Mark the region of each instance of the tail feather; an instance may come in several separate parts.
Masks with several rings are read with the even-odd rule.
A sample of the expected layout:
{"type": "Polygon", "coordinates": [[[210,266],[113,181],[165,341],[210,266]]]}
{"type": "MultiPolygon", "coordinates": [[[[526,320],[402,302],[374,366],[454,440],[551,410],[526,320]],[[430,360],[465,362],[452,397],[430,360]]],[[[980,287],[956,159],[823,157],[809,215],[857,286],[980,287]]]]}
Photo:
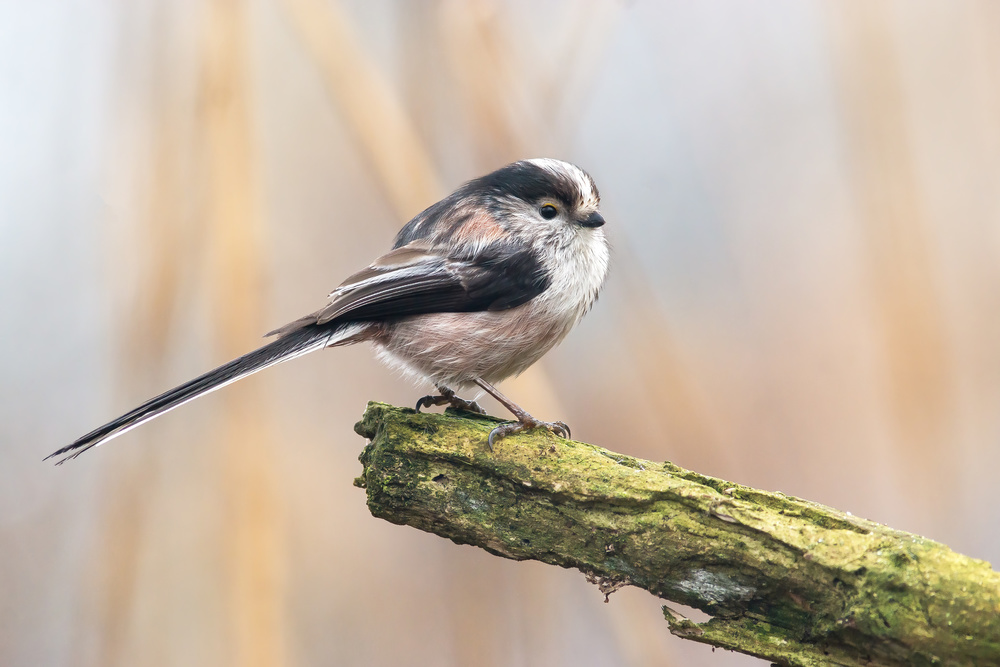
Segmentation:
{"type": "Polygon", "coordinates": [[[333,344],[344,338],[344,326],[326,327],[311,326],[298,329],[276,340],[149,400],[125,414],[81,437],[69,445],[49,455],[46,459],[63,456],[55,465],[59,465],[78,456],[89,449],[97,446],[190,401],[278,363],[292,359],[333,344]]]}

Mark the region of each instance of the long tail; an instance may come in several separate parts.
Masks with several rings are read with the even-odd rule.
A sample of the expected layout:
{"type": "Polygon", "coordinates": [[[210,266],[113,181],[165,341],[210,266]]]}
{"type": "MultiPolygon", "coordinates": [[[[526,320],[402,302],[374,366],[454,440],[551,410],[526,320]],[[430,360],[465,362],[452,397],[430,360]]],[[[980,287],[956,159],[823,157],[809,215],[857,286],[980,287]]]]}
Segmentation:
{"type": "Polygon", "coordinates": [[[349,335],[350,326],[317,326],[313,325],[294,330],[276,340],[149,400],[125,414],[81,437],[69,445],[49,455],[45,460],[62,456],[56,466],[74,458],[91,448],[100,445],[190,401],[278,363],[289,360],[342,341],[349,335]]]}

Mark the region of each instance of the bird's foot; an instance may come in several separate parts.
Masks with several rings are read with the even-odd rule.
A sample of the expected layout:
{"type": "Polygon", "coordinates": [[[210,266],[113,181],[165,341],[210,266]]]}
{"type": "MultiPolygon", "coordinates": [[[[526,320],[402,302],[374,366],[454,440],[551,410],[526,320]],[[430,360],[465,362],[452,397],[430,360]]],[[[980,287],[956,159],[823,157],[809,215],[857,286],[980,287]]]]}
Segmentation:
{"type": "Polygon", "coordinates": [[[492,430],[488,438],[488,444],[491,451],[493,451],[495,442],[511,434],[540,427],[548,430],[567,439],[571,437],[570,427],[562,421],[548,422],[538,420],[531,416],[526,414],[519,421],[513,422],[507,422],[499,425],[492,430]]]}
{"type": "Polygon", "coordinates": [[[441,395],[428,395],[419,399],[415,408],[419,413],[422,407],[426,407],[446,405],[456,409],[479,414],[486,414],[486,411],[476,402],[463,399],[457,396],[454,391],[446,387],[438,387],[441,395]]]}

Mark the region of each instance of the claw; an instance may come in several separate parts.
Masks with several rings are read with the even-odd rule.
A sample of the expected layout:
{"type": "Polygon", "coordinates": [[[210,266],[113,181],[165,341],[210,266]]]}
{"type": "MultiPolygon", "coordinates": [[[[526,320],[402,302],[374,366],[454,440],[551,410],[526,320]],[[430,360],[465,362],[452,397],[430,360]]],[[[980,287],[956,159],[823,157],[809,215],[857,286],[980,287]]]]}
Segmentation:
{"type": "Polygon", "coordinates": [[[508,422],[499,425],[491,431],[488,437],[488,445],[490,452],[494,452],[494,444],[497,439],[501,439],[507,435],[515,431],[514,429],[508,428],[520,424],[519,422],[508,422]]]}
{"type": "Polygon", "coordinates": [[[517,417],[517,421],[501,424],[492,430],[488,439],[488,445],[492,452],[495,441],[509,434],[532,428],[543,427],[566,438],[570,438],[570,428],[563,422],[543,422],[533,417],[501,393],[491,384],[482,378],[475,378],[474,382],[508,409],[517,417]]]}
{"type": "Polygon", "coordinates": [[[459,397],[450,389],[446,387],[438,387],[442,395],[428,395],[418,399],[415,410],[419,413],[422,407],[426,407],[446,405],[459,410],[481,414],[486,414],[486,411],[476,402],[463,399],[459,397]]]}
{"type": "Polygon", "coordinates": [[[553,422],[545,422],[537,420],[531,421],[526,421],[506,422],[499,425],[490,432],[488,439],[488,445],[491,452],[494,451],[494,445],[496,441],[514,433],[541,427],[570,440],[570,429],[568,425],[561,421],[553,422]]]}
{"type": "Polygon", "coordinates": [[[416,404],[415,411],[420,412],[422,407],[428,407],[442,405],[448,403],[448,399],[443,396],[426,395],[418,400],[416,404]]]}
{"type": "Polygon", "coordinates": [[[487,414],[485,409],[483,409],[476,401],[470,401],[456,397],[455,399],[451,401],[451,407],[469,412],[486,415],[487,414]]]}

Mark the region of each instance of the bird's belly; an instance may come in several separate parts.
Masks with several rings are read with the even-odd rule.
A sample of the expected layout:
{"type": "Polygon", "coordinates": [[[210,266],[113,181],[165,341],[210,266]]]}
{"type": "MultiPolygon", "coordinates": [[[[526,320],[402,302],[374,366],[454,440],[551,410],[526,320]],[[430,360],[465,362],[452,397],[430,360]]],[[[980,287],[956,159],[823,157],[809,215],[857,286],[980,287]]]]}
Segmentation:
{"type": "Polygon", "coordinates": [[[380,358],[390,365],[437,384],[458,388],[471,385],[477,377],[493,383],[521,373],[564,337],[575,322],[576,317],[558,316],[541,316],[533,310],[531,303],[514,309],[495,312],[437,313],[406,318],[387,327],[384,334],[373,341],[380,358]]]}

